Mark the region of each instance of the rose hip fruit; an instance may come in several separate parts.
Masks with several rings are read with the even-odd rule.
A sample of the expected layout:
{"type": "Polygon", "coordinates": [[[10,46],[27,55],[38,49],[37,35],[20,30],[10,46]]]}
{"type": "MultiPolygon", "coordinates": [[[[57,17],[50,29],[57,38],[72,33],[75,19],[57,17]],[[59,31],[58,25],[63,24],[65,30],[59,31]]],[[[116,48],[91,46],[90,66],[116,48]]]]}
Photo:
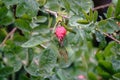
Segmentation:
{"type": "Polygon", "coordinates": [[[57,26],[56,31],[55,29],[55,34],[58,39],[60,43],[63,42],[64,37],[66,36],[66,32],[67,32],[65,28],[62,26],[57,26]]]}

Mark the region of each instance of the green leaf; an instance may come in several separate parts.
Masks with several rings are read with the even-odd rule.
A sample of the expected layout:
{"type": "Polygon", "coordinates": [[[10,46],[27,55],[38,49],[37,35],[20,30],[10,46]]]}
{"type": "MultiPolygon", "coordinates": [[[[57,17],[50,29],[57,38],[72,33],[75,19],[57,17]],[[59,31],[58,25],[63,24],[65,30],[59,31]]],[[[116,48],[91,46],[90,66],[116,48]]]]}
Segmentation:
{"type": "Polygon", "coordinates": [[[115,15],[116,17],[120,15],[120,0],[118,0],[115,11],[115,15]]]}
{"type": "Polygon", "coordinates": [[[90,22],[93,21],[94,14],[92,10],[93,9],[90,9],[89,14],[89,18],[90,22]]]}
{"type": "Polygon", "coordinates": [[[24,3],[20,4],[19,4],[16,9],[16,16],[19,17],[20,17],[27,12],[27,10],[24,5],[24,3]]]}
{"type": "Polygon", "coordinates": [[[67,11],[68,13],[70,11],[70,7],[69,0],[62,0],[64,4],[67,11]]]}
{"type": "Polygon", "coordinates": [[[118,56],[119,59],[120,53],[120,45],[117,43],[116,42],[114,47],[112,47],[112,52],[118,56]]]}
{"type": "Polygon", "coordinates": [[[0,77],[2,77],[7,76],[13,73],[13,68],[11,67],[3,67],[5,68],[1,68],[0,71],[0,77]]]}
{"type": "Polygon", "coordinates": [[[8,9],[4,6],[5,7],[0,7],[0,19],[3,18],[7,15],[8,9]]]}
{"type": "Polygon", "coordinates": [[[22,47],[27,47],[25,48],[29,47],[33,47],[43,43],[49,40],[47,39],[46,39],[40,36],[35,36],[33,37],[29,40],[23,44],[22,43],[22,47]]]}
{"type": "Polygon", "coordinates": [[[12,41],[8,40],[6,43],[7,46],[4,47],[4,57],[5,59],[4,63],[8,66],[9,66],[13,67],[14,71],[15,72],[19,71],[21,69],[22,65],[21,60],[24,60],[22,59],[21,59],[21,55],[24,56],[22,55],[27,56],[23,53],[26,53],[23,51],[25,50],[20,47],[15,45],[12,41]]]}
{"type": "Polygon", "coordinates": [[[54,67],[56,67],[56,63],[57,59],[58,51],[54,45],[52,45],[42,51],[41,54],[37,55],[36,54],[36,58],[35,56],[32,62],[29,66],[25,67],[25,70],[30,74],[34,76],[48,77],[48,76],[52,75],[52,70],[53,72],[54,67]]]}
{"type": "Polygon", "coordinates": [[[82,11],[83,10],[87,13],[89,13],[90,7],[91,9],[93,5],[92,4],[92,0],[69,0],[70,8],[71,11],[75,14],[79,15],[79,13],[82,17],[83,16],[82,11]]]}
{"type": "Polygon", "coordinates": [[[116,80],[120,80],[120,73],[117,73],[113,75],[113,78],[116,80]]]}
{"type": "Polygon", "coordinates": [[[0,25],[8,25],[14,22],[14,18],[13,18],[10,16],[6,16],[0,21],[0,25]]]}
{"type": "Polygon", "coordinates": [[[29,22],[29,21],[22,19],[16,19],[15,24],[16,24],[16,28],[17,27],[23,31],[29,32],[30,30],[31,32],[31,28],[29,22]]]}
{"type": "Polygon", "coordinates": [[[115,42],[110,42],[106,48],[105,47],[104,54],[103,53],[104,57],[109,57],[113,55],[113,52],[111,51],[113,46],[115,45],[115,42]]]}
{"type": "Polygon", "coordinates": [[[47,0],[47,4],[46,2],[45,7],[51,10],[56,11],[60,10],[60,3],[59,5],[58,0],[57,1],[55,0],[47,0]]]}
{"type": "Polygon", "coordinates": [[[48,25],[42,24],[40,24],[40,25],[34,28],[33,29],[33,34],[36,33],[40,34],[45,37],[47,37],[51,35],[50,32],[50,28],[49,30],[48,25]]]}
{"type": "Polygon", "coordinates": [[[1,31],[0,36],[0,44],[2,42],[7,34],[6,30],[4,29],[0,29],[0,33],[1,31]]]}
{"type": "Polygon", "coordinates": [[[18,3],[20,1],[18,0],[3,0],[3,1],[6,5],[7,6],[14,5],[18,3]]]}
{"type": "Polygon", "coordinates": [[[28,48],[28,65],[31,63],[34,57],[34,52],[32,48],[28,48]]]}
{"type": "Polygon", "coordinates": [[[88,79],[91,80],[98,80],[96,76],[93,72],[88,72],[88,79]]]}
{"type": "Polygon", "coordinates": [[[44,6],[46,4],[47,0],[37,0],[37,2],[41,5],[39,6],[44,6]]]}
{"type": "Polygon", "coordinates": [[[117,30],[118,31],[120,29],[114,20],[110,19],[112,20],[101,20],[98,24],[99,27],[98,28],[102,31],[108,33],[115,33],[113,32],[117,30]]]}
{"type": "Polygon", "coordinates": [[[64,75],[63,74],[62,70],[61,69],[57,71],[57,73],[61,80],[66,80],[64,75]]]}
{"type": "Polygon", "coordinates": [[[73,34],[67,36],[67,38],[69,41],[70,42],[74,44],[77,44],[81,41],[79,31],[77,31],[75,35],[71,35],[73,34]]]}
{"type": "Polygon", "coordinates": [[[78,20],[77,23],[84,24],[88,24],[90,22],[87,20],[78,20]]]}
{"type": "MultiPolygon", "coordinates": [[[[50,70],[53,69],[54,65],[55,66],[57,58],[57,55],[58,51],[54,49],[55,48],[51,46],[51,48],[48,48],[44,50],[41,54],[40,59],[40,63],[39,61],[40,65],[40,68],[47,69],[45,70],[50,70]],[[56,52],[57,52],[57,53],[56,54],[56,52]]],[[[48,71],[48,72],[49,72],[50,71],[48,71]]]]}
{"type": "Polygon", "coordinates": [[[100,50],[97,54],[96,52],[95,58],[99,61],[100,60],[104,60],[104,57],[102,52],[100,50]]]}
{"type": "Polygon", "coordinates": [[[90,21],[90,17],[86,12],[82,10],[82,12],[87,20],[90,21]]]}
{"type": "Polygon", "coordinates": [[[98,18],[98,12],[96,10],[94,13],[94,22],[96,22],[98,18]]]}
{"type": "Polygon", "coordinates": [[[104,35],[100,32],[98,31],[95,32],[96,38],[96,40],[99,42],[106,40],[105,39],[104,35]]]}
{"type": "Polygon", "coordinates": [[[107,11],[107,18],[108,18],[112,17],[113,13],[113,6],[109,6],[108,10],[107,11]]]}
{"type": "Polygon", "coordinates": [[[112,64],[114,69],[116,72],[120,72],[120,67],[119,63],[120,65],[120,60],[118,60],[114,59],[113,61],[112,59],[112,64]]]}
{"type": "Polygon", "coordinates": [[[39,6],[37,2],[35,1],[37,0],[25,0],[25,7],[26,5],[28,9],[27,14],[31,16],[36,16],[39,9],[39,6]],[[32,5],[32,6],[31,7],[31,5],[32,5]]]}
{"type": "Polygon", "coordinates": [[[104,70],[107,72],[111,73],[112,75],[114,72],[113,67],[111,62],[106,61],[102,60],[99,61],[99,66],[104,70]]]}
{"type": "Polygon", "coordinates": [[[27,38],[18,34],[14,35],[14,42],[18,45],[20,46],[22,44],[29,39],[27,39],[27,38]]]}
{"type": "Polygon", "coordinates": [[[99,43],[100,41],[99,48],[103,49],[106,45],[106,41],[104,36],[101,32],[97,31],[95,31],[95,33],[96,39],[99,43]]]}
{"type": "Polygon", "coordinates": [[[57,72],[57,74],[60,79],[61,80],[73,80],[71,74],[70,76],[69,72],[66,72],[66,71],[62,69],[58,69],[57,72]]]}
{"type": "Polygon", "coordinates": [[[112,76],[108,73],[109,72],[104,71],[101,67],[97,66],[97,71],[99,75],[100,75],[107,80],[112,76]]]}
{"type": "MultiPolygon", "coordinates": [[[[117,31],[120,30],[120,28],[117,23],[117,25],[115,20],[108,20],[108,24],[109,24],[109,26],[111,26],[111,28],[112,29],[111,32],[108,33],[114,33],[114,31],[117,31]]],[[[110,29],[109,30],[110,30],[110,29]]]]}
{"type": "Polygon", "coordinates": [[[4,16],[3,14],[4,17],[0,20],[0,24],[3,25],[8,25],[14,22],[14,18],[13,13],[9,10],[8,10],[6,15],[4,16]]]}
{"type": "Polygon", "coordinates": [[[38,16],[36,20],[34,21],[37,23],[43,23],[47,21],[47,17],[43,16],[38,16]]]}
{"type": "Polygon", "coordinates": [[[51,75],[53,76],[48,79],[52,80],[59,80],[59,77],[55,74],[56,75],[51,75]]]}
{"type": "Polygon", "coordinates": [[[79,16],[75,15],[74,14],[71,18],[70,16],[69,22],[70,26],[77,26],[80,25],[76,22],[79,20],[81,20],[79,16]]]}
{"type": "Polygon", "coordinates": [[[26,14],[32,17],[36,16],[39,9],[39,4],[35,1],[37,0],[22,0],[20,1],[19,2],[19,3],[16,9],[16,16],[20,17],[21,16],[24,14],[26,14]],[[32,6],[31,7],[31,5],[32,5],[32,6]]]}

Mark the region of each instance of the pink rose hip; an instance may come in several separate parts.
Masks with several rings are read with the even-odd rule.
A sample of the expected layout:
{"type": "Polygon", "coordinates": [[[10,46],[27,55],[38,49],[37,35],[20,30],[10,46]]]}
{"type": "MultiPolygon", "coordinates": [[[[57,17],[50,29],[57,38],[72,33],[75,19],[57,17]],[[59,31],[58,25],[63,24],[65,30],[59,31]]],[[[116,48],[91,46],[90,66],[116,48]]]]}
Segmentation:
{"type": "Polygon", "coordinates": [[[57,26],[56,31],[55,29],[55,34],[59,41],[61,43],[66,35],[66,31],[67,32],[65,28],[62,26],[57,26]]]}

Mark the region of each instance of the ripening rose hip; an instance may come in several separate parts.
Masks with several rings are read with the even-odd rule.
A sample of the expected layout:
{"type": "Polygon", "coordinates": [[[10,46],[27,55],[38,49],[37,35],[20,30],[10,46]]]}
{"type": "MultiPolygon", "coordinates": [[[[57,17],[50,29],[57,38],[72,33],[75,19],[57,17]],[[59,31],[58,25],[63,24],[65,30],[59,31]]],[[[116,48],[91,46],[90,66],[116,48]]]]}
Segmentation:
{"type": "Polygon", "coordinates": [[[68,57],[66,49],[64,48],[63,41],[66,35],[67,31],[64,27],[65,26],[59,26],[61,25],[57,26],[55,30],[55,34],[58,39],[59,43],[59,51],[60,55],[64,57],[65,61],[67,61],[68,57]]]}
{"type": "Polygon", "coordinates": [[[64,37],[66,36],[66,32],[67,32],[65,28],[62,26],[57,26],[56,31],[55,29],[55,34],[58,39],[60,43],[63,42],[64,37]]]}

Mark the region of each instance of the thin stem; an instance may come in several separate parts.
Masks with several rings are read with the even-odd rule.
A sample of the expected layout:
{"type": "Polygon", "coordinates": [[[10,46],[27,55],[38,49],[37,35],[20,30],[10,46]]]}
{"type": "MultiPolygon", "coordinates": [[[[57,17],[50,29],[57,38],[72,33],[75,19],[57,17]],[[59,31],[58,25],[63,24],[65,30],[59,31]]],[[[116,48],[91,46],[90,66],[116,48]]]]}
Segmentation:
{"type": "Polygon", "coordinates": [[[11,32],[8,33],[8,34],[0,45],[0,47],[3,46],[10,36],[12,36],[17,29],[16,27],[14,28],[13,28],[11,32]]]}
{"type": "Polygon", "coordinates": [[[102,8],[105,8],[111,5],[111,4],[112,3],[108,4],[102,5],[91,9],[94,11],[102,8]]]}
{"type": "Polygon", "coordinates": [[[69,17],[61,14],[61,15],[58,13],[54,11],[47,9],[44,10],[51,14],[55,16],[57,19],[58,14],[59,15],[64,18],[69,19],[69,17]]]}
{"type": "Polygon", "coordinates": [[[111,35],[107,34],[108,33],[103,32],[104,35],[110,38],[119,44],[120,44],[120,41],[115,38],[111,35]]]}
{"type": "MultiPolygon", "coordinates": [[[[119,44],[120,44],[120,41],[115,38],[111,35],[107,34],[109,33],[102,32],[105,36],[109,37],[110,38],[119,44]]],[[[101,31],[97,29],[96,30],[100,32],[101,32],[101,31]]]]}
{"type": "Polygon", "coordinates": [[[51,14],[55,16],[57,19],[58,13],[57,12],[49,10],[50,9],[46,9],[44,10],[51,14]]]}

